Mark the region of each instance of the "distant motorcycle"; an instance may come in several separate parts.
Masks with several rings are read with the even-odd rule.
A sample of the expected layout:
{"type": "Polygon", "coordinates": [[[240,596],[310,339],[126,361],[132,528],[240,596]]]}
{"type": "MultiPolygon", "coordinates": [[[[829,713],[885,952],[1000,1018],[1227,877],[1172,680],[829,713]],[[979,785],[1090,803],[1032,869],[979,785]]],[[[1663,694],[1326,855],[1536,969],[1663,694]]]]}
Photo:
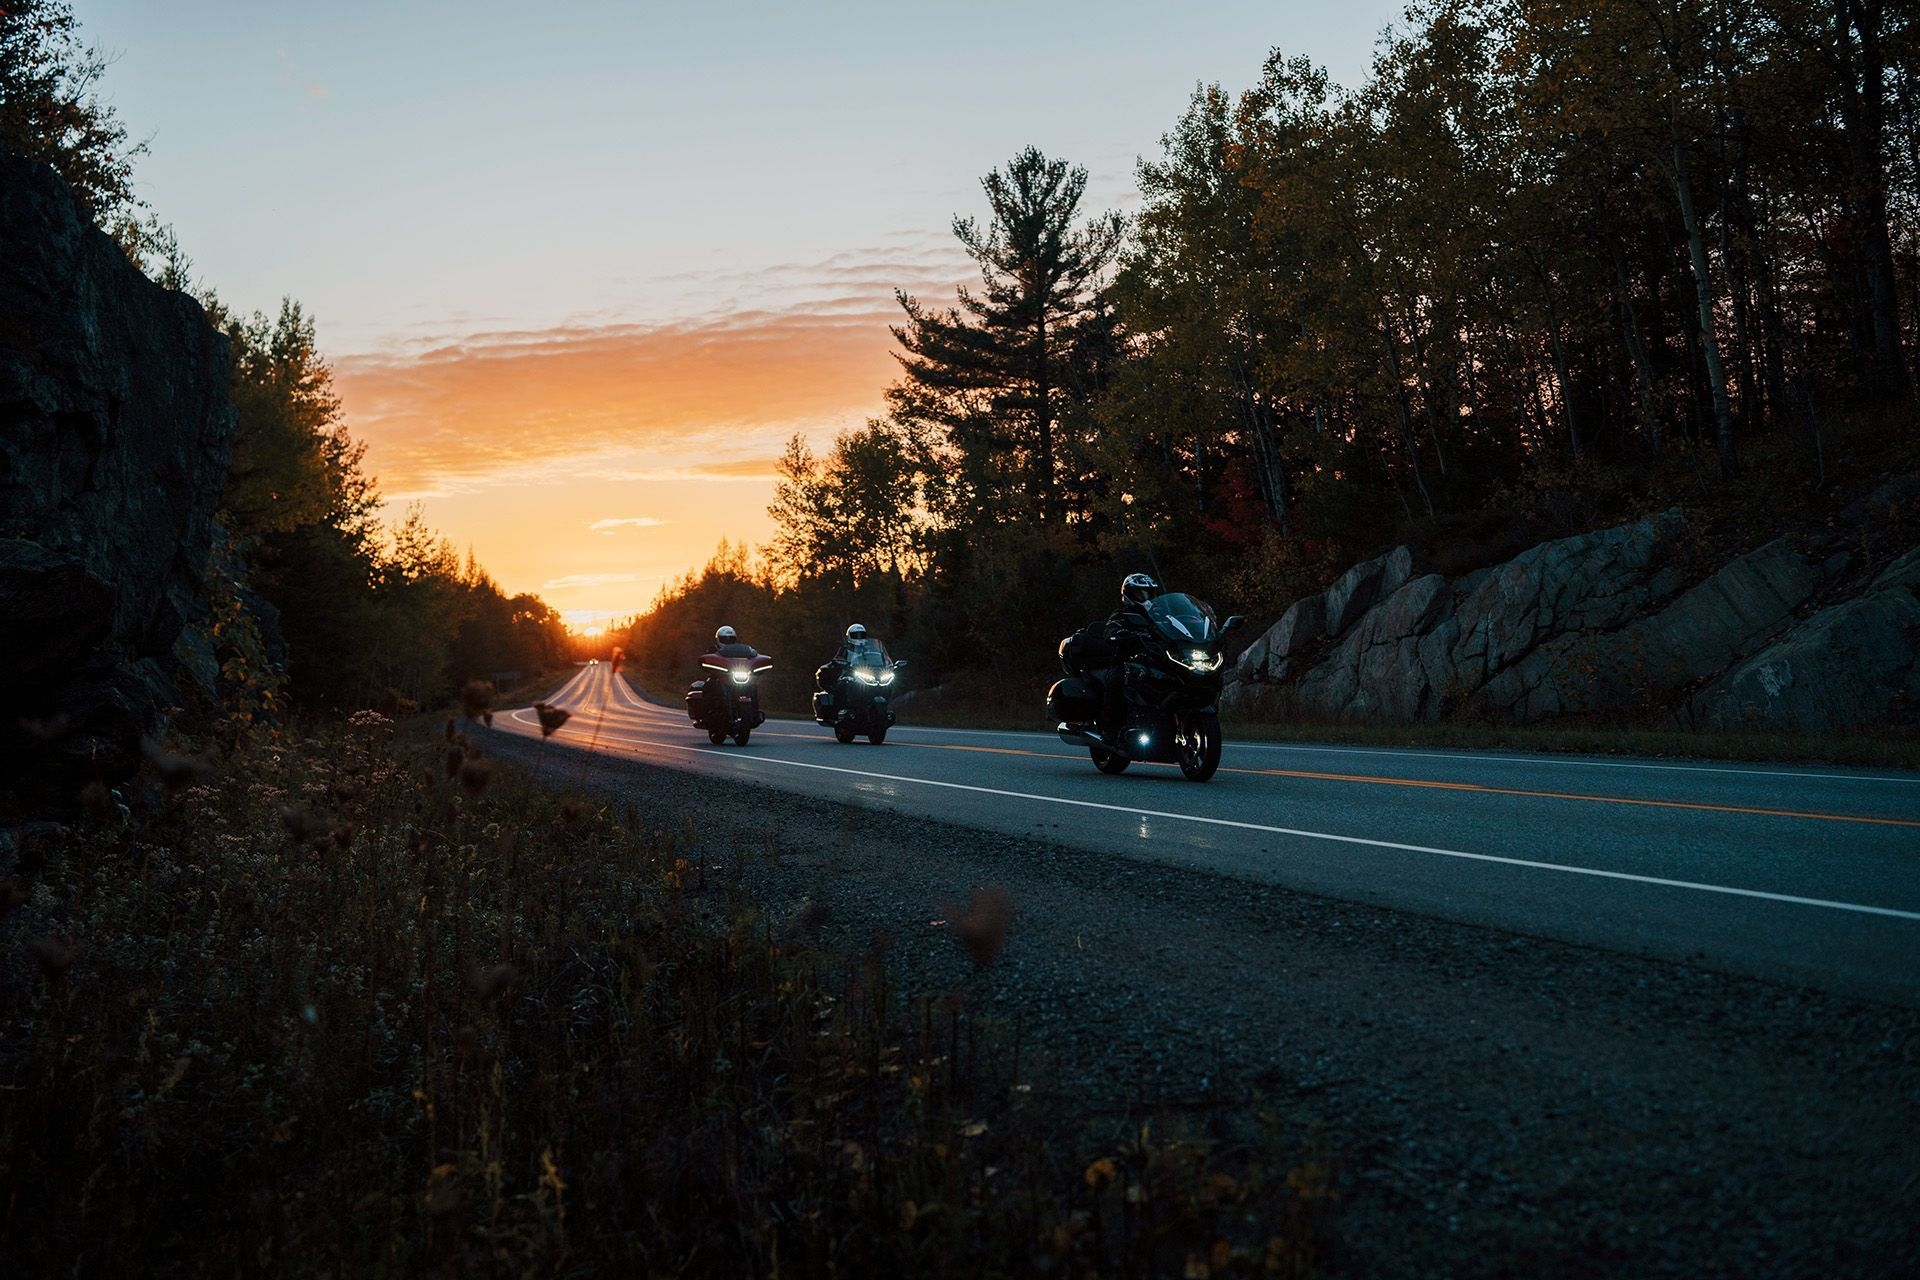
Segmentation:
{"type": "Polygon", "coordinates": [[[1051,686],[1046,706],[1063,742],[1088,748],[1094,764],[1103,773],[1120,774],[1133,762],[1177,763],[1188,780],[1207,781],[1220,764],[1222,743],[1217,701],[1223,685],[1221,642],[1245,620],[1235,615],[1220,624],[1209,606],[1191,597],[1177,593],[1158,596],[1142,606],[1151,631],[1144,636],[1123,638],[1120,652],[1111,651],[1098,625],[1064,639],[1059,652],[1066,677],[1051,686]],[[1119,731],[1110,737],[1100,728],[1103,680],[1122,680],[1125,715],[1119,731]]]}
{"type": "Polygon", "coordinates": [[[758,678],[772,667],[772,659],[763,653],[748,657],[732,657],[709,652],[701,658],[701,667],[716,674],[693,682],[685,696],[687,713],[694,724],[705,728],[712,743],[720,746],[730,735],[738,746],[747,746],[752,730],[767,720],[759,705],[758,678]]]}
{"type": "Polygon", "coordinates": [[[871,659],[856,658],[848,664],[832,689],[815,693],[812,699],[816,722],[833,729],[837,740],[845,745],[864,733],[872,745],[882,745],[896,717],[889,704],[890,693],[899,673],[907,664],[903,661],[888,661],[876,653],[871,659]]]}

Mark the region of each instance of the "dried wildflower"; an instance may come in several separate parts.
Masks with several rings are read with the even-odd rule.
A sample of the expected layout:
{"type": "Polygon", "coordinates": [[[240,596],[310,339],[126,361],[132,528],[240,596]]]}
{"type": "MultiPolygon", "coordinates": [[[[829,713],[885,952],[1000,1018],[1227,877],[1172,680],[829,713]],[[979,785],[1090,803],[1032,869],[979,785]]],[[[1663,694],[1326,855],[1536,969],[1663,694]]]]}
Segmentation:
{"type": "Polygon", "coordinates": [[[0,918],[3,918],[29,900],[30,892],[21,881],[14,877],[0,879],[0,918]]]}
{"type": "Polygon", "coordinates": [[[279,818],[292,841],[296,846],[304,844],[310,840],[316,840],[329,834],[329,825],[320,817],[305,809],[291,805],[281,805],[278,811],[279,818]]]}
{"type": "Polygon", "coordinates": [[[42,718],[21,718],[16,722],[28,735],[38,741],[45,742],[53,741],[62,735],[71,723],[71,718],[65,713],[57,713],[51,716],[42,718]]]}
{"type": "Polygon", "coordinates": [[[79,792],[77,798],[82,809],[88,816],[102,821],[112,815],[115,804],[115,799],[111,791],[104,782],[97,779],[85,785],[79,792]]]}
{"type": "Polygon", "coordinates": [[[534,706],[539,720],[543,737],[551,737],[572,715],[567,709],[551,705],[544,702],[536,702],[534,706]]]}
{"type": "Polygon", "coordinates": [[[623,666],[626,659],[625,651],[621,648],[615,647],[612,652],[610,660],[611,673],[617,675],[623,666]]]}
{"type": "Polygon", "coordinates": [[[450,779],[455,777],[459,772],[465,757],[464,751],[457,745],[449,748],[446,754],[444,765],[446,777],[450,779]]]}
{"type": "Polygon", "coordinates": [[[419,703],[414,699],[402,697],[397,704],[397,711],[402,716],[411,715],[417,713],[419,709],[419,703]]]}
{"type": "Polygon", "coordinates": [[[376,729],[390,726],[392,722],[388,717],[373,709],[366,709],[352,713],[347,722],[355,728],[368,729],[376,729]]]}
{"type": "Polygon", "coordinates": [[[491,709],[495,693],[494,686],[489,682],[481,680],[471,680],[463,686],[460,696],[464,715],[470,720],[478,720],[487,716],[491,709]]]}
{"type": "Polygon", "coordinates": [[[463,788],[470,794],[477,797],[484,793],[490,781],[494,766],[491,760],[475,758],[466,762],[459,769],[459,780],[463,788]]]}
{"type": "Polygon", "coordinates": [[[49,977],[57,977],[65,973],[84,952],[84,944],[73,941],[66,937],[47,934],[26,941],[25,948],[39,963],[43,972],[49,977]]]}
{"type": "Polygon", "coordinates": [[[168,751],[152,740],[145,740],[142,745],[143,753],[168,791],[175,791],[210,780],[215,771],[214,761],[210,753],[188,756],[179,755],[168,751]]]}
{"type": "Polygon", "coordinates": [[[984,968],[992,964],[1006,942],[1013,913],[1012,899],[1004,889],[993,885],[974,890],[963,912],[947,909],[953,935],[966,951],[977,967],[984,968]]]}
{"type": "Polygon", "coordinates": [[[476,994],[483,1000],[493,1000],[505,993],[517,977],[517,972],[511,964],[501,963],[490,967],[474,966],[468,971],[468,980],[476,994]]]}
{"type": "Polygon", "coordinates": [[[444,733],[446,741],[450,744],[456,742],[456,718],[451,716],[446,721],[444,733]]]}

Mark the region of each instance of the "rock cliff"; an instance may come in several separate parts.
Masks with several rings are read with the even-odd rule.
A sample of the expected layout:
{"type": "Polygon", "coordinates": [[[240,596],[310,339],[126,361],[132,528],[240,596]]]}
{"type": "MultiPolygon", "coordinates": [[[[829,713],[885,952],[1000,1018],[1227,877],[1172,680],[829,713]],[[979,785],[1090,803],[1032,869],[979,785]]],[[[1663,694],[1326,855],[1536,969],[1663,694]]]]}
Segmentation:
{"type": "Polygon", "coordinates": [[[1783,539],[1764,544],[1690,584],[1676,551],[1686,523],[1677,509],[1613,528],[1543,543],[1502,564],[1453,581],[1436,574],[1416,575],[1406,547],[1356,566],[1323,593],[1298,602],[1242,653],[1222,702],[1227,709],[1271,718],[1413,722],[1461,714],[1507,723],[1532,723],[1573,715],[1720,728],[1744,727],[1827,733],[1897,720],[1920,699],[1920,549],[1889,566],[1859,592],[1841,588],[1853,563],[1844,551],[1807,555],[1783,539]]]}
{"type": "Polygon", "coordinates": [[[176,695],[173,649],[204,596],[203,582],[233,438],[234,413],[228,399],[225,344],[194,299],[148,281],[86,217],[53,170],[0,148],[0,651],[6,655],[9,713],[0,718],[0,769],[15,779],[28,770],[62,786],[126,777],[138,765],[140,736],[176,695]]]}

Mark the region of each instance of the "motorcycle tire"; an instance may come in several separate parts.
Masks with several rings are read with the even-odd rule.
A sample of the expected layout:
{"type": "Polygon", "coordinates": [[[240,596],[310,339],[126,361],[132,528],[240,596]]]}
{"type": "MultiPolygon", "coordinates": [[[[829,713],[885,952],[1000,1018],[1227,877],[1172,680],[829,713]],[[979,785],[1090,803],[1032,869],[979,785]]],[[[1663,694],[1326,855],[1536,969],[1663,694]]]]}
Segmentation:
{"type": "Polygon", "coordinates": [[[1220,722],[1217,713],[1191,716],[1182,727],[1182,735],[1178,749],[1180,767],[1184,776],[1191,781],[1201,782],[1209,780],[1219,768],[1222,748],[1220,722]]]}
{"type": "Polygon", "coordinates": [[[726,731],[722,730],[712,730],[708,730],[710,742],[714,745],[720,745],[724,743],[727,736],[726,731]]]}
{"type": "Polygon", "coordinates": [[[837,741],[843,744],[851,744],[855,739],[858,733],[853,726],[845,722],[834,725],[834,731],[837,741]]]}
{"type": "Polygon", "coordinates": [[[887,734],[887,726],[880,726],[869,731],[867,736],[870,744],[877,746],[884,744],[887,734]]]}
{"type": "Polygon", "coordinates": [[[751,732],[750,728],[742,728],[733,734],[736,745],[743,747],[747,745],[749,741],[751,732]]]}
{"type": "Polygon", "coordinates": [[[1131,762],[1128,758],[1098,747],[1090,747],[1090,754],[1097,769],[1104,774],[1115,775],[1123,773],[1131,762]]]}

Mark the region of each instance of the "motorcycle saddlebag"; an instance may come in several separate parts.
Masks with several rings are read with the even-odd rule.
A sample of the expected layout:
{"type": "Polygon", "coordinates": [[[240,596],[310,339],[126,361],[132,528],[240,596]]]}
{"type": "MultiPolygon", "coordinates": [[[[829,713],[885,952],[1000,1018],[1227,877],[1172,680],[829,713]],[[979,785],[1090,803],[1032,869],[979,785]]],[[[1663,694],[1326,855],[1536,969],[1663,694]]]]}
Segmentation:
{"type": "Polygon", "coordinates": [[[814,692],[812,699],[814,717],[818,722],[830,724],[834,721],[836,714],[833,695],[829,692],[814,692]]]}
{"type": "Polygon", "coordinates": [[[694,682],[685,695],[686,708],[691,722],[697,724],[702,723],[704,714],[704,680],[694,682]]]}
{"type": "Polygon", "coordinates": [[[1055,683],[1048,693],[1047,708],[1049,716],[1057,722],[1068,723],[1086,723],[1099,719],[1100,700],[1092,683],[1078,676],[1070,676],[1055,683]]]}

